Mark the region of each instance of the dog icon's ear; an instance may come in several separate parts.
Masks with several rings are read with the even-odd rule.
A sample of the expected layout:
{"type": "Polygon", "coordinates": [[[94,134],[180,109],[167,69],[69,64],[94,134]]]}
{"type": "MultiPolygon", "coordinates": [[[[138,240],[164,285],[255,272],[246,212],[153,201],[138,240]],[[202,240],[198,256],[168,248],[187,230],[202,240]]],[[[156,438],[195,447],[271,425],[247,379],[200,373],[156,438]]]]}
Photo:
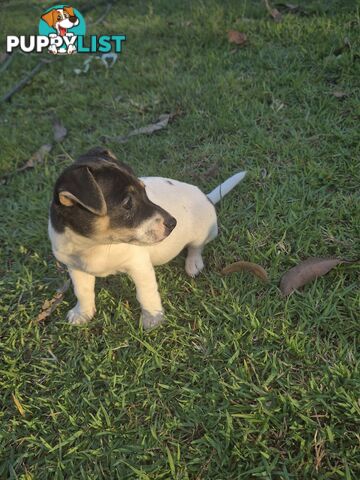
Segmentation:
{"type": "Polygon", "coordinates": [[[63,9],[64,11],[68,13],[70,17],[76,16],[74,12],[74,11],[73,7],[67,6],[69,7],[64,6],[63,9]]]}
{"type": "Polygon", "coordinates": [[[41,16],[41,17],[50,27],[54,27],[55,24],[57,19],[57,15],[55,10],[53,9],[41,16]]]}
{"type": "Polygon", "coordinates": [[[91,172],[86,166],[79,166],[75,168],[71,167],[64,172],[59,179],[56,190],[59,202],[64,206],[68,207],[72,206],[76,203],[93,213],[100,216],[105,216],[107,212],[107,206],[102,192],[91,172]]]}

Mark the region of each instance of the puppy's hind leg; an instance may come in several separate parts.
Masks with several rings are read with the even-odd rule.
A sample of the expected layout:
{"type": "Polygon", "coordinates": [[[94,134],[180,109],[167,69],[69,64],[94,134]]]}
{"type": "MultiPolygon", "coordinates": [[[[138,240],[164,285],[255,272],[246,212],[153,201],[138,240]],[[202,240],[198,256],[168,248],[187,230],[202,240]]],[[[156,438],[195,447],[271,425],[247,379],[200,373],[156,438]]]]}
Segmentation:
{"type": "Polygon", "coordinates": [[[185,268],[186,272],[190,277],[194,277],[198,275],[202,271],[204,267],[204,263],[202,257],[202,253],[204,246],[216,237],[218,233],[218,229],[216,221],[215,222],[210,229],[210,231],[204,234],[203,240],[188,244],[187,255],[185,263],[185,268]]]}
{"type": "Polygon", "coordinates": [[[201,272],[204,267],[202,256],[203,245],[197,247],[189,245],[187,251],[187,255],[185,263],[185,269],[187,274],[191,277],[195,277],[201,272]]]}

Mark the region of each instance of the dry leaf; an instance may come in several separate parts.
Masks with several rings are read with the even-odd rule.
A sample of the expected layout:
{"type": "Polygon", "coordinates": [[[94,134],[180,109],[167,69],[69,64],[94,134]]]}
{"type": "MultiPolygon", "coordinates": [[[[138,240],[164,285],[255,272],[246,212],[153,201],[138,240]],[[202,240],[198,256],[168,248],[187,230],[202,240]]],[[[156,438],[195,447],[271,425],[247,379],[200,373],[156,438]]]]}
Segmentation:
{"type": "Polygon", "coordinates": [[[282,20],[282,16],[280,12],[275,8],[272,8],[270,4],[269,5],[269,0],[264,0],[267,11],[268,9],[269,14],[273,19],[274,21],[278,23],[279,22],[282,20]]]}
{"type": "Polygon", "coordinates": [[[23,407],[20,402],[15,395],[16,394],[12,394],[12,397],[15,404],[18,410],[21,415],[21,416],[25,417],[25,411],[23,407]]]}
{"type": "Polygon", "coordinates": [[[54,121],[53,126],[54,135],[54,139],[56,142],[60,142],[65,138],[67,134],[67,130],[61,122],[56,118],[54,121]]]}
{"type": "Polygon", "coordinates": [[[280,289],[284,297],[287,296],[295,290],[314,280],[318,277],[327,274],[331,269],[340,264],[347,263],[354,263],[357,261],[352,261],[336,258],[327,258],[311,257],[301,262],[283,275],[280,282],[280,289]]]}
{"type": "Polygon", "coordinates": [[[230,30],[226,33],[228,33],[228,39],[229,43],[232,43],[241,46],[245,46],[247,43],[248,39],[246,34],[235,30],[230,30]]]}
{"type": "Polygon", "coordinates": [[[273,8],[270,12],[269,12],[274,21],[278,23],[282,21],[282,16],[278,9],[273,8]]]}
{"type": "Polygon", "coordinates": [[[347,97],[348,95],[349,94],[342,91],[335,91],[331,93],[333,94],[332,95],[337,98],[339,99],[343,99],[347,97]]]}
{"type": "Polygon", "coordinates": [[[302,10],[300,6],[295,4],[287,3],[276,3],[276,6],[280,8],[282,11],[290,13],[298,13],[302,12],[302,10]]]}
{"type": "Polygon", "coordinates": [[[45,301],[42,306],[42,310],[37,317],[36,321],[39,322],[46,320],[53,312],[61,302],[63,299],[65,293],[68,289],[70,285],[70,280],[68,279],[63,285],[60,289],[58,289],[54,296],[49,300],[45,300],[45,301]]]}
{"type": "Polygon", "coordinates": [[[114,137],[104,136],[102,140],[110,140],[114,142],[121,143],[125,143],[132,137],[138,135],[144,134],[148,135],[158,131],[165,128],[168,124],[170,120],[174,117],[174,114],[162,114],[159,118],[155,123],[136,129],[128,133],[127,135],[114,137]]]}
{"type": "Polygon", "coordinates": [[[265,282],[269,281],[267,273],[263,267],[257,264],[251,262],[243,261],[238,261],[227,266],[223,268],[221,272],[224,276],[234,272],[247,271],[251,273],[265,282]]]}
{"type": "Polygon", "coordinates": [[[52,144],[45,144],[40,147],[38,151],[36,151],[24,165],[18,169],[17,170],[18,172],[35,167],[35,165],[39,164],[43,162],[46,155],[50,152],[52,148],[52,144]]]}

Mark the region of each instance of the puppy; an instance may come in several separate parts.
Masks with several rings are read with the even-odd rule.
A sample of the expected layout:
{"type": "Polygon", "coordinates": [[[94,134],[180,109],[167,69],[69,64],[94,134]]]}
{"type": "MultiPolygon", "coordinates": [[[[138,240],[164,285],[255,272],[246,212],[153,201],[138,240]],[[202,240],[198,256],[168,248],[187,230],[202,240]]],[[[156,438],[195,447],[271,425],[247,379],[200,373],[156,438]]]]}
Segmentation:
{"type": "Polygon", "coordinates": [[[185,270],[189,276],[194,277],[203,269],[202,251],[205,245],[217,236],[218,230],[214,205],[243,179],[247,172],[240,172],[231,177],[206,196],[195,186],[174,180],[160,177],[147,177],[137,178],[130,167],[118,161],[109,150],[97,147],[80,156],[74,164],[65,169],[56,182],[50,210],[49,233],[53,252],[57,260],[67,265],[77,299],[77,305],[69,311],[67,317],[71,324],[81,324],[90,320],[95,313],[95,278],[122,272],[127,273],[135,283],[137,296],[142,309],[141,320],[144,329],[150,329],[164,321],[164,315],[153,266],[168,263],[186,247],[187,251],[185,270]]]}

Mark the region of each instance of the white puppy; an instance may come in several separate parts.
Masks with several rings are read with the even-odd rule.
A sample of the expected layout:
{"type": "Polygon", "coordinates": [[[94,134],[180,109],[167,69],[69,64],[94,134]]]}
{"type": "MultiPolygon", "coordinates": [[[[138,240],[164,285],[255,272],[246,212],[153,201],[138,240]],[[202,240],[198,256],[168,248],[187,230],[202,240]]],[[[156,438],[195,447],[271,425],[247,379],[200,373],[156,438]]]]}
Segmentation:
{"type": "Polygon", "coordinates": [[[216,237],[218,231],[215,204],[244,178],[246,172],[236,173],[206,196],[195,186],[167,178],[155,177],[136,178],[130,167],[117,161],[109,150],[95,148],[79,158],[77,162],[63,172],[56,183],[50,212],[49,231],[54,256],[68,267],[78,302],[68,313],[68,320],[74,324],[81,324],[91,319],[95,312],[95,278],[122,272],[127,273],[136,285],[137,297],[142,309],[142,323],[144,328],[149,329],[162,322],[164,315],[153,266],[167,263],[187,247],[185,270],[193,278],[203,269],[202,250],[207,243],[216,237]]]}

